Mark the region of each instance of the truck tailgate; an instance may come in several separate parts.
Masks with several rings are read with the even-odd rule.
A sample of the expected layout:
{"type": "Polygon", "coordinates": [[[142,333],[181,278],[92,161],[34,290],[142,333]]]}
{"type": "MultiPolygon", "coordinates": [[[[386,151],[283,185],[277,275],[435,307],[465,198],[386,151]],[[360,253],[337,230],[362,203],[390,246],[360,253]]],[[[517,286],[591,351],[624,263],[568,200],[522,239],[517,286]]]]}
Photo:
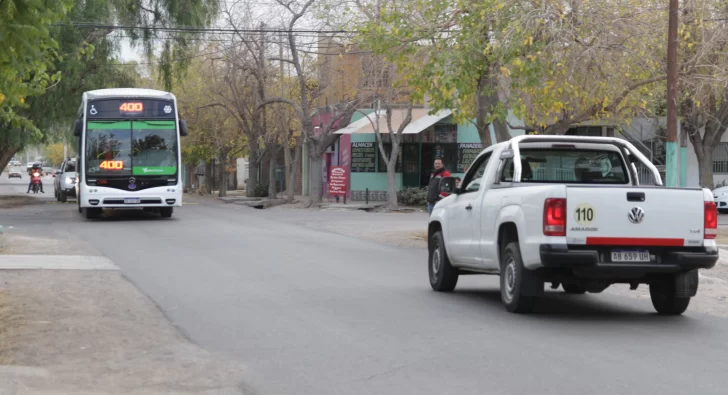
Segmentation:
{"type": "Polygon", "coordinates": [[[613,246],[702,246],[704,235],[704,200],[703,191],[699,189],[681,189],[625,187],[577,187],[567,186],[567,218],[566,235],[568,244],[608,245],[613,246]]]}

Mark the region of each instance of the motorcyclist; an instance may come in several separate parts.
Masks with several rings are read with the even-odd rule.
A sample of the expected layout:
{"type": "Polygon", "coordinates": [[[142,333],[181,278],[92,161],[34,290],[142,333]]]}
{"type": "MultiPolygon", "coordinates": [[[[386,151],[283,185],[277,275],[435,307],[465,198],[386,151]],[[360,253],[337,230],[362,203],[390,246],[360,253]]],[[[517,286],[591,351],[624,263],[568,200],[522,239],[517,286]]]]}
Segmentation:
{"type": "MultiPolygon", "coordinates": [[[[25,193],[29,193],[32,187],[33,181],[32,182],[32,177],[33,173],[37,172],[42,175],[42,168],[40,164],[36,163],[35,162],[29,172],[29,174],[31,177],[27,192],[25,193]]],[[[43,191],[43,187],[42,178],[40,182],[40,187],[41,193],[46,193],[43,191]]]]}

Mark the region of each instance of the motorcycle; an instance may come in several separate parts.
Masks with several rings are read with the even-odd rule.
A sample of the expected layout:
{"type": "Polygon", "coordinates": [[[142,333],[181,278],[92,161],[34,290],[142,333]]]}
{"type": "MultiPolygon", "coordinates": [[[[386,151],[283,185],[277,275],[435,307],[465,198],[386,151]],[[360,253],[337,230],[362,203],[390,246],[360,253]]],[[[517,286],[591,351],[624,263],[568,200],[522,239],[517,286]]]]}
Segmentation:
{"type": "Polygon", "coordinates": [[[31,179],[32,189],[33,193],[36,194],[40,191],[41,175],[39,172],[34,172],[32,175],[31,179]]]}

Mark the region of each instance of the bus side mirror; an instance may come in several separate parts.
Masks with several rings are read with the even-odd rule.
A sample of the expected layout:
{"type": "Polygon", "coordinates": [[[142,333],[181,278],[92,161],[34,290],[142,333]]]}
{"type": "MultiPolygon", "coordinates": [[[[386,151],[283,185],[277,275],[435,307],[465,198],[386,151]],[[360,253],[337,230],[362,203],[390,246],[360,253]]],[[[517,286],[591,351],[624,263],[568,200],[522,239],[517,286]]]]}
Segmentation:
{"type": "Polygon", "coordinates": [[[82,124],[80,119],[76,119],[74,125],[74,136],[77,137],[81,136],[82,128],[82,124]]]}
{"type": "Polygon", "coordinates": [[[179,120],[179,126],[180,136],[186,136],[188,135],[188,131],[187,124],[185,120],[179,120]]]}

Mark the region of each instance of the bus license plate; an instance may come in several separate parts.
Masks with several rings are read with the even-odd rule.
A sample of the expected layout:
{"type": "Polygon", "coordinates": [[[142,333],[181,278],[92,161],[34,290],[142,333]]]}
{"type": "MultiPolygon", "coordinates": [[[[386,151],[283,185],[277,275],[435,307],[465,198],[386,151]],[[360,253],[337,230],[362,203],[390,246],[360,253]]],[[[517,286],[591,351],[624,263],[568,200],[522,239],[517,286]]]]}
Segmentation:
{"type": "Polygon", "coordinates": [[[140,198],[125,198],[124,201],[125,204],[139,204],[140,202],[140,198]]]}
{"type": "Polygon", "coordinates": [[[650,255],[649,251],[611,251],[611,262],[650,262],[650,255]]]}

